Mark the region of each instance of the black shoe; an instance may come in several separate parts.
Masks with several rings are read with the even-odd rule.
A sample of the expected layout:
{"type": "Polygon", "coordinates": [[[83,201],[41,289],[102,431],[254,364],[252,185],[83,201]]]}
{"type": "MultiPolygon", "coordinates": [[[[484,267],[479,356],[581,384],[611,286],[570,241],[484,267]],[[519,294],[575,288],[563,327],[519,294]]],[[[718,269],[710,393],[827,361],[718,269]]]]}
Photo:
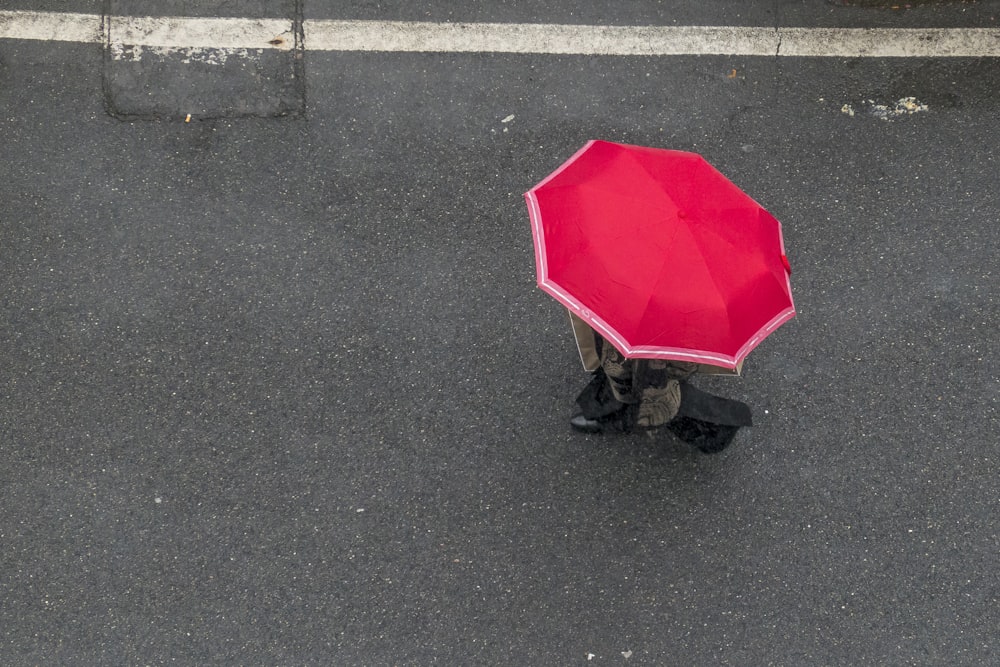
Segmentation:
{"type": "Polygon", "coordinates": [[[597,433],[605,430],[599,421],[586,418],[583,414],[577,414],[570,419],[570,424],[575,430],[587,433],[597,433]]]}

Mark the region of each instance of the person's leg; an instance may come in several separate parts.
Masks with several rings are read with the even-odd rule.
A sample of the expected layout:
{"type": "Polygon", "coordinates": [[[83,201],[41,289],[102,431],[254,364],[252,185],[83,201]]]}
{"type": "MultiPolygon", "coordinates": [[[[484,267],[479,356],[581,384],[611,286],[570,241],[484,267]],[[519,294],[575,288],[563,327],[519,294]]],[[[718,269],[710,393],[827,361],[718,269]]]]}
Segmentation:
{"type": "Polygon", "coordinates": [[[634,395],[633,382],[633,374],[634,362],[626,358],[611,344],[596,336],[597,351],[602,365],[593,374],[590,382],[576,399],[581,412],[571,417],[570,424],[575,430],[592,433],[607,431],[627,432],[632,430],[636,422],[637,408],[638,397],[634,395]]]}
{"type": "Polygon", "coordinates": [[[629,421],[634,421],[634,409],[617,399],[603,370],[599,368],[592,376],[591,380],[575,400],[580,410],[570,420],[571,427],[579,431],[591,433],[609,431],[630,431],[629,421]]]}

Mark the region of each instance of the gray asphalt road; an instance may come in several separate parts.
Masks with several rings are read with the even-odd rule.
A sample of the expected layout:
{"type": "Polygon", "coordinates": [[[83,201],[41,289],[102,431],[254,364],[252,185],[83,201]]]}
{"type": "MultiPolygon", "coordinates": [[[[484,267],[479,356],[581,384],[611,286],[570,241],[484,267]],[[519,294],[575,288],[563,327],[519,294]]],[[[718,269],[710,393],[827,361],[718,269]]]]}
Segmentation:
{"type": "MultiPolygon", "coordinates": [[[[100,46],[0,40],[0,564],[0,663],[7,665],[461,665],[987,665],[1000,653],[998,401],[998,68],[995,59],[902,60],[306,53],[306,114],[298,118],[120,121],[105,113],[100,46]],[[701,152],[783,221],[799,315],[750,355],[743,378],[704,380],[700,385],[752,404],[756,422],[723,455],[703,456],[667,436],[578,436],[567,427],[574,394],[585,382],[562,309],[535,288],[531,241],[522,194],[591,137],[701,152]],[[881,109],[909,96],[928,108],[896,116],[881,109]]],[[[683,6],[684,22],[819,25],[989,25],[1000,12],[996,1],[893,12],[782,2],[683,6]]],[[[460,11],[442,3],[305,7],[310,18],[675,22],[657,2],[621,10],[593,3],[573,11],[485,2],[460,11]]],[[[96,9],[50,1],[45,9],[96,9]]]]}

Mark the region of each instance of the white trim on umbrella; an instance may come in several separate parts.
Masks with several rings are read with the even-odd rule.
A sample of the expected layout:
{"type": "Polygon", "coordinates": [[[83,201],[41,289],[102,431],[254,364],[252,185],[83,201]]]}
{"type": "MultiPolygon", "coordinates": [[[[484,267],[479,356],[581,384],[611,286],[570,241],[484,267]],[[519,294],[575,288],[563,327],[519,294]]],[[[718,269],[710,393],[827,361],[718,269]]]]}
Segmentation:
{"type": "Polygon", "coordinates": [[[737,353],[736,358],[741,361],[758,345],[769,335],[780,326],[795,316],[796,312],[793,305],[786,309],[777,315],[760,329],[747,343],[743,345],[737,353]]]}

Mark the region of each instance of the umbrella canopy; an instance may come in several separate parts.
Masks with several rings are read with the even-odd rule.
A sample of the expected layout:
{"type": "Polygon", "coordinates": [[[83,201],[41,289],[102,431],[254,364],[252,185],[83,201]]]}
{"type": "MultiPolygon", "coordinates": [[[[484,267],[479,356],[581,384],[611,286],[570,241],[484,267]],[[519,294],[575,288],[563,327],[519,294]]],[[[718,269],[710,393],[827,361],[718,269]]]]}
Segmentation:
{"type": "Polygon", "coordinates": [[[769,334],[795,314],[780,224],[773,216],[697,154],[593,140],[525,195],[533,231],[538,285],[581,318],[629,358],[657,358],[690,361],[736,370],[747,354],[769,334]]]}

